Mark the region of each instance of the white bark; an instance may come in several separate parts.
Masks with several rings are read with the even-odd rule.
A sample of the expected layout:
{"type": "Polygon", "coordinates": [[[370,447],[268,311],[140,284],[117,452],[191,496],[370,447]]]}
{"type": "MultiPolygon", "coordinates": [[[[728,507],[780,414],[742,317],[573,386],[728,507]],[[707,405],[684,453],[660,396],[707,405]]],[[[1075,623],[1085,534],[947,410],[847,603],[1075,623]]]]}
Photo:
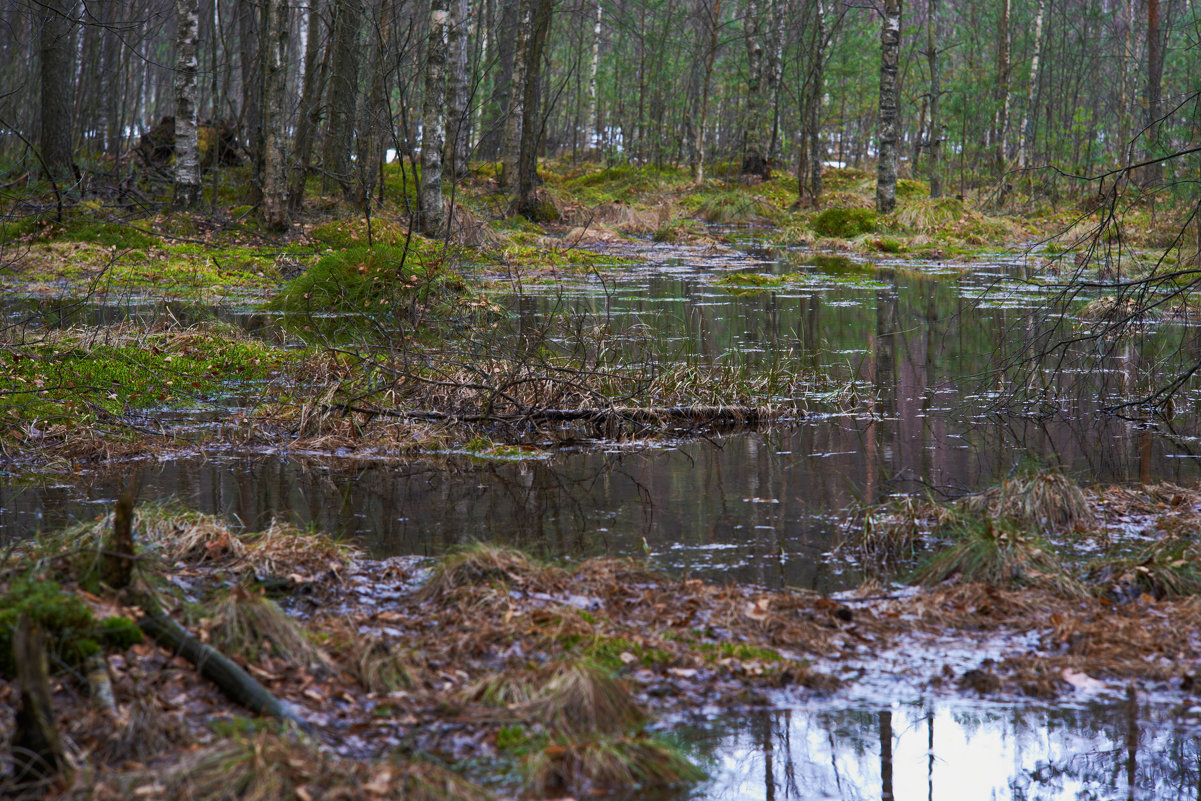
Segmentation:
{"type": "MultiPolygon", "coordinates": [[[[201,180],[197,129],[198,121],[197,88],[199,21],[199,0],[176,0],[177,24],[177,51],[175,81],[174,186],[174,203],[177,207],[190,209],[199,205],[201,194],[201,180]]],[[[220,143],[214,140],[214,159],[220,143]]]]}
{"type": "Polygon", "coordinates": [[[285,231],[289,226],[285,146],[286,142],[286,116],[284,100],[286,86],[289,28],[289,0],[268,0],[267,24],[261,41],[266,50],[265,68],[264,135],[264,171],[261,219],[265,227],[274,231],[285,231]]]}
{"type": "Polygon", "coordinates": [[[447,30],[449,23],[447,0],[431,0],[430,23],[426,55],[425,89],[422,122],[421,168],[419,192],[419,230],[433,237],[441,232],[444,215],[442,200],[443,150],[445,144],[447,63],[447,30]]]}
{"type": "Polygon", "coordinates": [[[898,114],[897,80],[900,45],[900,22],[902,7],[901,0],[885,0],[881,39],[882,60],[881,64],[879,98],[879,136],[876,204],[878,213],[884,214],[891,213],[895,208],[896,202],[898,114]]]}
{"type": "Polygon", "coordinates": [[[597,103],[597,78],[602,27],[602,19],[603,11],[600,0],[595,0],[595,21],[589,68],[587,99],[587,117],[583,127],[586,144],[585,150],[589,152],[592,148],[593,138],[596,133],[596,122],[599,117],[597,103]]]}
{"type": "Polygon", "coordinates": [[[469,74],[467,45],[469,17],[468,0],[450,0],[451,19],[448,34],[449,63],[451,68],[448,75],[446,105],[448,115],[447,160],[452,180],[467,172],[470,153],[468,96],[469,92],[468,82],[469,74]]]}

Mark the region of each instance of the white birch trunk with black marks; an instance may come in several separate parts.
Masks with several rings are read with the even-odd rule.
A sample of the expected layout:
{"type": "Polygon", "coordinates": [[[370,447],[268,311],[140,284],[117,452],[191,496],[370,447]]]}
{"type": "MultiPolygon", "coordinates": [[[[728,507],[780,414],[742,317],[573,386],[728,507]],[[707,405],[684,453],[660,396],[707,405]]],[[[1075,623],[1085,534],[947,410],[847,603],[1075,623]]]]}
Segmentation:
{"type": "MultiPolygon", "coordinates": [[[[198,122],[197,88],[199,21],[199,0],[176,0],[177,24],[177,45],[175,78],[174,185],[173,203],[177,208],[192,209],[199,205],[201,196],[201,177],[197,128],[198,122]]],[[[214,137],[213,148],[215,157],[219,144],[214,137]]]]}
{"type": "Polygon", "coordinates": [[[444,212],[442,200],[443,152],[446,136],[447,30],[449,23],[447,0],[432,0],[430,13],[425,65],[425,90],[422,121],[421,169],[418,200],[419,210],[419,230],[430,237],[440,235],[443,224],[444,212]]]}
{"type": "Polygon", "coordinates": [[[878,213],[887,214],[895,210],[896,200],[898,117],[898,71],[900,44],[900,25],[902,6],[901,0],[885,0],[881,39],[882,58],[880,76],[879,101],[879,131],[876,205],[878,213]]]}
{"type": "Polygon", "coordinates": [[[260,216],[264,227],[275,232],[286,231],[290,225],[286,165],[286,108],[284,100],[288,60],[289,18],[289,0],[268,0],[267,24],[263,32],[262,45],[265,49],[264,72],[264,164],[263,195],[260,216]]]}

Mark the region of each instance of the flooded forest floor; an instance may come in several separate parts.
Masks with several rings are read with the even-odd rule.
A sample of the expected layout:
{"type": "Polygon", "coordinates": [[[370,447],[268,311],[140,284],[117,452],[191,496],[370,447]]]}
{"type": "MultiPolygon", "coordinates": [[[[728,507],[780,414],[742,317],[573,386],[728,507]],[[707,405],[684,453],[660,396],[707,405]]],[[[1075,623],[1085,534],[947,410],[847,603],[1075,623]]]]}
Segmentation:
{"type": "MultiPolygon", "coordinates": [[[[454,201],[447,239],[432,242],[411,232],[402,212],[413,191],[411,174],[388,172],[383,205],[367,217],[320,195],[291,236],[270,237],[230,195],[205,216],[109,208],[91,200],[58,214],[33,192],[10,202],[0,235],[0,278],[7,289],[0,338],[0,463],[8,489],[117,476],[130,489],[115,510],[61,528],[0,531],[0,779],[5,793],[77,798],[447,798],[688,795],[721,759],[679,732],[712,716],[850,697],[950,697],[1050,701],[1152,694],[1187,709],[1200,686],[1201,491],[1142,468],[1136,482],[1069,477],[1074,465],[1015,452],[1008,468],[935,492],[880,490],[877,439],[853,454],[866,486],[823,511],[838,539],[818,555],[857,576],[847,588],[772,587],[657,562],[647,535],[624,531],[604,556],[564,552],[546,561],[488,538],[493,519],[442,555],[390,554],[281,517],[257,529],[171,501],[138,499],[138,471],[160,463],[240,457],[281,459],[310,469],[534,463],[559,453],[656,452],[836,419],[873,437],[920,395],[925,420],[954,392],[963,416],[1014,419],[1084,418],[1098,390],[1021,361],[987,362],[1035,310],[1055,309],[1051,331],[1118,344],[1123,366],[1102,372],[1135,399],[1162,383],[1167,338],[1190,338],[1188,294],[1160,297],[1152,326],[1132,311],[1123,280],[1192,263],[1168,216],[1131,201],[1115,238],[1113,216],[1015,195],[1006,210],[959,198],[931,199],[921,181],[901,181],[899,211],[883,218],[870,210],[871,175],[851,168],[828,171],[822,208],[797,208],[795,180],[690,182],[678,171],[554,164],[546,168],[541,225],[509,215],[491,165],[477,169],[454,201]],[[956,377],[985,375],[986,391],[941,380],[932,337],[921,389],[901,398],[896,338],[912,305],[932,327],[945,317],[938,303],[985,322],[957,339],[956,377]],[[827,323],[751,331],[754,314],[777,324],[780,304],[821,295],[827,323]],[[724,303],[740,314],[707,317],[724,303]]],[[[1164,407],[1137,406],[1132,426],[1149,431],[1163,420],[1164,407]]]]}

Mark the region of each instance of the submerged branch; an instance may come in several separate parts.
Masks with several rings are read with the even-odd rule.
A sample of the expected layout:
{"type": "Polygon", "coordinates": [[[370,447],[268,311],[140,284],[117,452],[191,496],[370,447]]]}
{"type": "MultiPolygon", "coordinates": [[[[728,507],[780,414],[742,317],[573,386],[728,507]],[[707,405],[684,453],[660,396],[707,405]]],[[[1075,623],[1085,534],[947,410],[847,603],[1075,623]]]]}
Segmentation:
{"type": "MultiPolygon", "coordinates": [[[[467,423],[515,423],[583,422],[597,424],[632,422],[647,425],[685,424],[704,425],[725,425],[756,424],[782,417],[774,407],[741,405],[719,406],[621,407],[569,409],[528,409],[520,412],[464,415],[430,410],[398,410],[347,404],[326,405],[327,410],[413,420],[467,423]]],[[[796,416],[802,418],[803,412],[797,411],[796,416]]]]}

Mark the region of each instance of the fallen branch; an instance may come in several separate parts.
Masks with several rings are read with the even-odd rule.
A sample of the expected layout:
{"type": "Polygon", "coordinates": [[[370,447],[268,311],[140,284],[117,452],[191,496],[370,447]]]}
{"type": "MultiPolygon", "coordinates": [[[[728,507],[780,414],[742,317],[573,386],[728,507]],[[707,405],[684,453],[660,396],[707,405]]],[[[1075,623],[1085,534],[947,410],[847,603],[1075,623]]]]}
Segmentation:
{"type": "Polygon", "coordinates": [[[157,609],[148,613],[138,621],[139,628],[162,646],[182,656],[194,665],[202,676],[213,682],[228,698],[253,712],[292,722],[306,730],[311,727],[287,705],[278,699],[232,660],[211,647],[199,641],[162,611],[157,609]]]}
{"type": "Polygon", "coordinates": [[[773,407],[736,405],[732,406],[614,407],[595,409],[528,409],[520,412],[464,415],[445,412],[422,410],[399,410],[347,404],[325,405],[326,410],[402,419],[466,423],[561,422],[584,422],[596,424],[631,422],[647,425],[691,424],[696,426],[755,424],[781,417],[773,407]]]}

